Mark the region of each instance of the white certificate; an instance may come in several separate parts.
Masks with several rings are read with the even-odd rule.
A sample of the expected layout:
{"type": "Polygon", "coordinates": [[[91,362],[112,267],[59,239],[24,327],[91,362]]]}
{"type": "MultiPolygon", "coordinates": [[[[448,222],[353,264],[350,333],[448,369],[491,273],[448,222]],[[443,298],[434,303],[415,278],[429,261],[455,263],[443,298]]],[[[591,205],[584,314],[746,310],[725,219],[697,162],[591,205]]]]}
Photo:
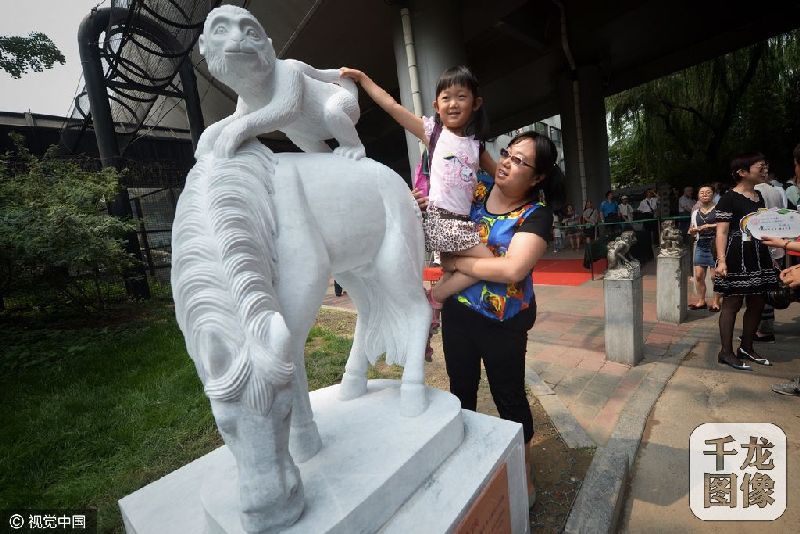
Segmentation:
{"type": "Polygon", "coordinates": [[[760,240],[765,236],[788,239],[794,239],[800,236],[800,215],[799,211],[780,208],[772,208],[768,209],[761,209],[744,217],[741,222],[741,226],[754,238],[760,240]]]}

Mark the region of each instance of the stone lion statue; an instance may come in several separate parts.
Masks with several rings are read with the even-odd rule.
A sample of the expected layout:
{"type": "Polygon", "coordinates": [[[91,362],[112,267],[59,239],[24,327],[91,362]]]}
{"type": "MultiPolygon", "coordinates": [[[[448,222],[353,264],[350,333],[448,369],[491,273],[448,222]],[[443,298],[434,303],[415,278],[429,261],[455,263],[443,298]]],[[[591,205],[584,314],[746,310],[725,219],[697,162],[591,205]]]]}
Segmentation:
{"type": "Polygon", "coordinates": [[[662,222],[662,227],[660,237],[660,247],[661,249],[659,255],[664,256],[679,256],[683,250],[682,244],[683,238],[682,234],[678,228],[676,228],[673,220],[667,220],[662,222]]]}
{"type": "Polygon", "coordinates": [[[607,248],[608,269],[611,270],[628,264],[636,260],[630,256],[630,247],[638,241],[634,231],[623,231],[620,236],[608,243],[607,248]]]}
{"type": "Polygon", "coordinates": [[[288,59],[277,59],[272,43],[261,25],[249,11],[232,5],[222,5],[209,13],[199,40],[199,51],[207,60],[209,72],[237,93],[238,99],[235,113],[208,127],[202,135],[195,155],[198,159],[203,155],[212,151],[216,157],[228,158],[248,139],[277,130],[284,132],[290,140],[305,152],[331,152],[324,140],[335,138],[340,145],[333,152],[355,160],[365,157],[365,150],[354,126],[360,115],[357,86],[350,80],[340,78],[338,69],[319,70],[300,61],[288,59]]]}

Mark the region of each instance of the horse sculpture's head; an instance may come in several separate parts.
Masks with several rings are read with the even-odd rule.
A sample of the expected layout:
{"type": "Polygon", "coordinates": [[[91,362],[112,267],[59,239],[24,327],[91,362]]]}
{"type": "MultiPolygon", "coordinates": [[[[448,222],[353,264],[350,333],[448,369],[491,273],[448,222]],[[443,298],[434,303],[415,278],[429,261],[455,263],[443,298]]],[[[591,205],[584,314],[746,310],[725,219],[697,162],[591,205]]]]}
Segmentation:
{"type": "Polygon", "coordinates": [[[254,141],[227,162],[205,157],[199,161],[188,177],[177,208],[173,231],[172,285],[177,321],[186,339],[187,349],[196,366],[222,437],[236,459],[239,479],[241,522],[247,532],[260,532],[293,524],[302,512],[304,501],[299,472],[288,450],[294,368],[290,354],[290,332],[283,319],[273,285],[275,262],[268,177],[271,170],[270,152],[254,141]]]}
{"type": "Polygon", "coordinates": [[[240,500],[240,517],[246,532],[289,526],[302,514],[304,504],[303,489],[299,472],[289,453],[288,448],[292,403],[292,382],[293,366],[288,359],[289,331],[278,312],[269,317],[269,340],[265,343],[248,335],[238,346],[227,334],[212,331],[200,334],[196,349],[205,367],[205,391],[211,402],[211,407],[219,430],[226,444],[237,458],[240,500]]]}

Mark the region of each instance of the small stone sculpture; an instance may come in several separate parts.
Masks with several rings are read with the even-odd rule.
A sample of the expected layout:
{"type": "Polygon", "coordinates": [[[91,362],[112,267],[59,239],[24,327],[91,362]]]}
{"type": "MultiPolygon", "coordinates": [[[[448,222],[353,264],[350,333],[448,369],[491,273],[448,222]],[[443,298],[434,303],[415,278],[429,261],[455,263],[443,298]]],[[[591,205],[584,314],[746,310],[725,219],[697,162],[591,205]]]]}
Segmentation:
{"type": "Polygon", "coordinates": [[[633,279],[640,275],[640,263],[630,255],[630,249],[637,241],[635,232],[629,230],[623,232],[620,236],[608,243],[607,250],[608,268],[605,275],[605,279],[609,280],[628,279],[633,279]]]}
{"type": "Polygon", "coordinates": [[[683,238],[682,234],[678,228],[676,228],[673,220],[667,220],[662,222],[662,227],[660,237],[660,249],[659,256],[668,257],[677,257],[682,255],[684,250],[682,244],[683,238]]]}
{"type": "Polygon", "coordinates": [[[350,80],[340,78],[338,69],[319,70],[299,61],[288,59],[277,59],[274,49],[262,26],[248,10],[230,5],[223,5],[211,11],[206,20],[203,33],[199,39],[199,51],[207,59],[209,72],[236,92],[239,96],[235,112],[230,116],[208,127],[201,137],[196,153],[197,158],[213,150],[218,157],[230,157],[243,142],[258,135],[280,130],[304,152],[331,152],[324,140],[335,138],[340,146],[333,151],[352,159],[359,159],[365,156],[365,150],[354,127],[360,115],[357,86],[350,80]]]}

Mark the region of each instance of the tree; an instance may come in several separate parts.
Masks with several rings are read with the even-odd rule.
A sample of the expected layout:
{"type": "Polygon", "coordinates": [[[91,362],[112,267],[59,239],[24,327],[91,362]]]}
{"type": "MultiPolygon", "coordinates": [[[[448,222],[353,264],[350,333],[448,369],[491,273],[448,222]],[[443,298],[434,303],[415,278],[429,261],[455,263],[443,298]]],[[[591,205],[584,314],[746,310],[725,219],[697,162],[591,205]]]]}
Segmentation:
{"type": "Polygon", "coordinates": [[[0,36],[0,69],[4,70],[14,78],[19,78],[28,71],[41,72],[45,69],[51,69],[56,62],[65,64],[65,57],[47,35],[37,32],[32,32],[27,37],[21,36],[0,36]]]}
{"type": "Polygon", "coordinates": [[[106,206],[106,199],[113,199],[119,188],[117,171],[111,167],[96,171],[83,170],[77,163],[59,158],[55,146],[41,158],[34,157],[24,146],[21,136],[12,133],[18,154],[0,159],[0,296],[17,296],[39,305],[66,304],[84,309],[102,309],[104,298],[101,281],[117,278],[135,262],[124,250],[122,238],[134,228],[131,223],[109,215],[106,206]]]}
{"type": "Polygon", "coordinates": [[[796,112],[800,104],[800,31],[796,30],[695,66],[612,96],[607,101],[610,118],[612,180],[616,183],[667,181],[677,185],[720,179],[727,174],[727,165],[731,155],[736,152],[763,150],[786,174],[792,147],[799,141],[796,112]]]}

